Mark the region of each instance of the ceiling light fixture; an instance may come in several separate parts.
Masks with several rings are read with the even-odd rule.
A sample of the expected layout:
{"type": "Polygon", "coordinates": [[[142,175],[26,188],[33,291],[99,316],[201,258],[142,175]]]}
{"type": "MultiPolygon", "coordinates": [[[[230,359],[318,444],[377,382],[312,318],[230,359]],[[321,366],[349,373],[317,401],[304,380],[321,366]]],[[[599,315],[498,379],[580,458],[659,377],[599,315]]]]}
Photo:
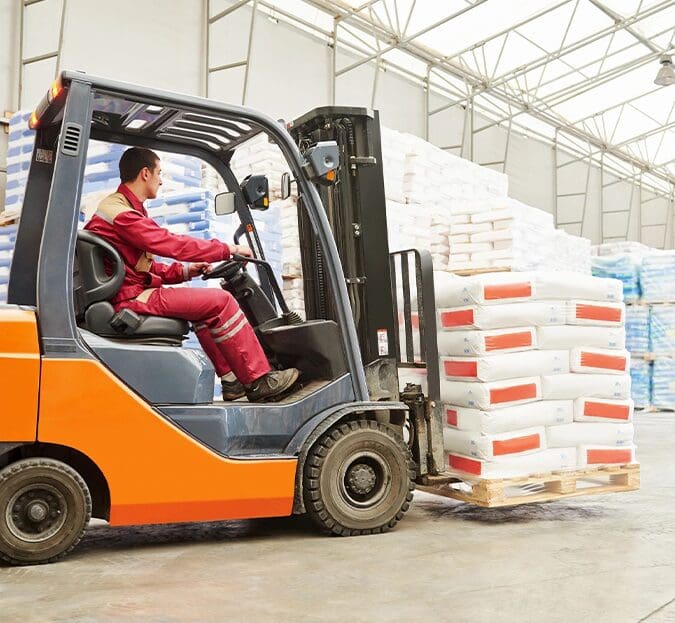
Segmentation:
{"type": "Polygon", "coordinates": [[[671,56],[665,54],[660,56],[659,61],[661,66],[654,81],[655,84],[662,86],[667,86],[675,84],[675,71],[673,67],[671,56]]]}

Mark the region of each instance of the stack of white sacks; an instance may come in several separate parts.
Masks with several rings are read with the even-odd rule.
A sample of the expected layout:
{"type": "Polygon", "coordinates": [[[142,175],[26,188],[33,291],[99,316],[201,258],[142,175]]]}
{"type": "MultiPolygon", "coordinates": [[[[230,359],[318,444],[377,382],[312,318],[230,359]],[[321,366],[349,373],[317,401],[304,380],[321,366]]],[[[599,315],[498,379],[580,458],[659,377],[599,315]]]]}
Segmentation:
{"type": "Polygon", "coordinates": [[[444,440],[449,469],[488,479],[520,476],[535,473],[635,462],[632,419],[633,404],[630,398],[630,355],[625,349],[624,315],[621,282],[570,273],[533,272],[529,273],[495,273],[463,278],[437,272],[436,290],[442,398],[445,418],[444,440]]]}

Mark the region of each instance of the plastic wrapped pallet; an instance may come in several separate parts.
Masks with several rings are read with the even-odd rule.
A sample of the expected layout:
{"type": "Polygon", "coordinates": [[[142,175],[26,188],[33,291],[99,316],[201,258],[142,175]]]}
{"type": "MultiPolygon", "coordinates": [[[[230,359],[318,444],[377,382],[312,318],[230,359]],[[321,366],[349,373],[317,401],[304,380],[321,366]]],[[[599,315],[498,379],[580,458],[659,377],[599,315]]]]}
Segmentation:
{"type": "Polygon", "coordinates": [[[495,479],[516,477],[528,474],[556,471],[563,471],[576,469],[577,463],[577,452],[575,447],[561,449],[548,449],[535,453],[504,456],[488,461],[452,453],[447,454],[449,469],[468,474],[483,479],[495,479]]]}
{"type": "Polygon", "coordinates": [[[632,423],[582,422],[574,422],[567,424],[550,426],[546,428],[547,445],[551,448],[561,448],[573,446],[577,447],[583,445],[602,445],[614,447],[627,446],[632,446],[633,442],[634,431],[632,423]]]}
{"type": "Polygon", "coordinates": [[[487,435],[470,431],[464,431],[447,427],[443,431],[444,446],[447,452],[456,453],[477,458],[490,460],[502,456],[536,452],[546,449],[546,435],[544,427],[536,427],[487,435]]]}
{"type": "Polygon", "coordinates": [[[511,378],[541,375],[567,374],[570,370],[570,360],[568,350],[549,350],[538,351],[532,350],[515,353],[496,354],[479,357],[441,357],[441,372],[447,380],[477,381],[484,382],[503,380],[511,378]]]}
{"type": "Polygon", "coordinates": [[[675,359],[668,357],[658,357],[653,361],[651,388],[652,393],[651,402],[654,407],[665,409],[675,409],[675,359]]]}
{"type": "Polygon", "coordinates": [[[675,301],[675,251],[662,251],[664,252],[653,253],[645,255],[642,259],[640,277],[643,299],[643,303],[675,301]]]}
{"type": "Polygon", "coordinates": [[[666,304],[664,305],[650,305],[649,330],[650,352],[659,355],[667,354],[671,355],[675,355],[675,305],[666,304]]]}
{"type": "Polygon", "coordinates": [[[651,401],[652,366],[651,362],[643,358],[635,356],[631,358],[630,370],[631,386],[631,397],[637,407],[644,408],[649,406],[651,401]]]}
{"type": "Polygon", "coordinates": [[[628,422],[632,420],[633,416],[633,400],[613,400],[597,398],[583,397],[574,401],[574,422],[628,422]]]}
{"type": "Polygon", "coordinates": [[[525,429],[533,427],[566,424],[573,422],[573,401],[569,400],[559,401],[540,401],[523,404],[512,407],[498,408],[491,410],[483,410],[444,404],[445,424],[460,430],[477,432],[488,435],[525,429]]]}
{"type": "Polygon", "coordinates": [[[645,353],[650,352],[650,308],[646,305],[627,305],[625,313],[626,348],[632,353],[645,353]]]}
{"type": "Polygon", "coordinates": [[[617,255],[596,256],[592,258],[592,273],[594,276],[618,279],[622,282],[624,295],[625,302],[635,302],[639,300],[641,295],[640,284],[640,273],[641,257],[637,255],[627,253],[615,254],[617,255]]]}

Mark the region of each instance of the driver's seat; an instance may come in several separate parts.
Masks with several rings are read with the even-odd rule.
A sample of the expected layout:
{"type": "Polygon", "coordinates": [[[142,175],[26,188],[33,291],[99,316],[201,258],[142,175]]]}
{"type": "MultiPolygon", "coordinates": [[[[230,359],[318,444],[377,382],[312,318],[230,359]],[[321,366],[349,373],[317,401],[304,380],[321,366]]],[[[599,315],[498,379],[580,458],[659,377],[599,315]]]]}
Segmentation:
{"type": "Polygon", "coordinates": [[[127,309],[116,313],[109,300],[116,294],[122,285],[125,274],[125,265],[118,251],[109,243],[100,237],[86,230],[80,230],[77,235],[76,254],[74,266],[74,300],[78,325],[100,336],[128,341],[163,344],[180,345],[187,335],[190,326],[184,320],[154,316],[144,316],[127,309]],[[112,268],[112,275],[106,272],[106,258],[109,271],[112,268]]]}

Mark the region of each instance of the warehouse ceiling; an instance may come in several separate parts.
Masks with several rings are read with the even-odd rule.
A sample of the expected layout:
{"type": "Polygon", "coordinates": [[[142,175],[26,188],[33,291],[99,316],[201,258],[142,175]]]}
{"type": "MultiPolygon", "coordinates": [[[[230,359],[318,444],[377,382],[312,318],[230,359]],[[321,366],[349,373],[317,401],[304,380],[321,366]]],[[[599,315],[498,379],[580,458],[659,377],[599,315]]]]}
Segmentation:
{"type": "Polygon", "coordinates": [[[654,85],[661,54],[675,52],[675,0],[521,0],[507,3],[497,0],[260,0],[257,6],[269,12],[290,15],[308,29],[313,29],[331,38],[336,48],[345,47],[357,60],[335,64],[335,78],[371,61],[385,68],[393,68],[430,86],[430,92],[445,95],[449,103],[434,109],[430,104],[428,112],[431,116],[452,105],[465,105],[471,100],[478,111],[504,126],[525,128],[539,135],[602,158],[625,176],[648,175],[668,192],[675,183],[675,86],[666,87],[654,85]]]}

